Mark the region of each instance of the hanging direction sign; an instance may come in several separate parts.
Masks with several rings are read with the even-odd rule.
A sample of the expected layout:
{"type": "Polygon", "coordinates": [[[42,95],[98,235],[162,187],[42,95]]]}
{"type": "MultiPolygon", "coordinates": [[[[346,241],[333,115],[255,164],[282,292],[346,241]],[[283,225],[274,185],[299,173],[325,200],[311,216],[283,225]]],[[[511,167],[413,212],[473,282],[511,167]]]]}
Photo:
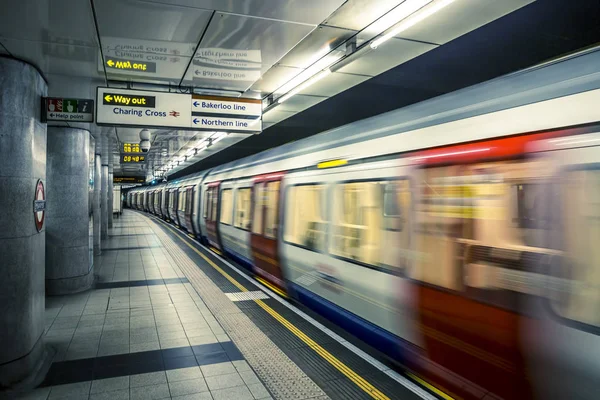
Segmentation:
{"type": "Polygon", "coordinates": [[[193,95],[191,101],[194,126],[214,130],[257,132],[262,131],[262,105],[261,100],[253,99],[229,98],[222,97],[193,95]]]}
{"type": "Polygon", "coordinates": [[[192,124],[191,119],[191,110],[190,95],[160,92],[140,91],[97,87],[97,125],[133,126],[144,127],[174,127],[190,129],[192,124]]]}
{"type": "Polygon", "coordinates": [[[80,122],[93,122],[94,118],[94,101],[91,99],[81,99],[53,98],[45,97],[43,100],[42,114],[41,118],[42,122],[55,121],[80,122]]]}
{"type": "Polygon", "coordinates": [[[182,129],[205,130],[220,130],[243,133],[260,132],[262,128],[262,100],[219,97],[213,97],[185,94],[143,91],[97,87],[97,124],[115,126],[158,127],[174,127],[182,129]]]}

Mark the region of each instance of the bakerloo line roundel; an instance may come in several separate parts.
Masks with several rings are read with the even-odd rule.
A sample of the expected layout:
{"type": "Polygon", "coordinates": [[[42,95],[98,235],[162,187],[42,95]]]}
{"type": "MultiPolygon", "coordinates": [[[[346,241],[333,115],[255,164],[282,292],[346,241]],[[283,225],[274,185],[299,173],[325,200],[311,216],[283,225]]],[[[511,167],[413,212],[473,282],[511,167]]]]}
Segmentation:
{"type": "MultiPolygon", "coordinates": [[[[600,260],[595,241],[599,216],[600,170],[600,125],[582,125],[598,115],[593,105],[600,101],[600,80],[595,88],[565,97],[557,97],[547,80],[549,87],[539,102],[522,106],[499,102],[497,111],[477,114],[468,125],[459,120],[398,134],[384,134],[404,116],[400,110],[370,119],[369,126],[384,133],[378,138],[362,141],[355,136],[368,136],[360,122],[217,168],[207,173],[149,189],[171,194],[178,210],[188,210],[184,188],[193,187],[192,224],[174,214],[177,225],[207,242],[207,221],[211,221],[211,245],[242,264],[249,264],[259,278],[280,290],[289,290],[289,294],[408,368],[412,373],[454,397],[469,399],[496,398],[514,399],[595,398],[594,383],[600,376],[600,349],[597,336],[600,324],[595,294],[600,286],[600,260]],[[270,184],[254,177],[287,170],[278,183],[270,184]],[[300,164],[302,148],[315,149],[313,166],[300,164]],[[262,238],[276,241],[276,254],[269,254],[262,238]],[[282,283],[276,281],[265,265],[278,266],[282,283]],[[401,155],[373,157],[373,148],[387,154],[392,147],[401,155]],[[420,149],[412,147],[426,137],[431,148],[420,149]],[[339,138],[338,149],[318,145],[339,138]],[[341,149],[354,157],[339,161],[341,149]]],[[[476,100],[493,89],[489,83],[482,89],[472,88],[465,94],[476,100]]],[[[132,195],[133,207],[145,208],[145,188],[132,195]]],[[[500,93],[510,83],[511,75],[497,84],[500,93]]]]}

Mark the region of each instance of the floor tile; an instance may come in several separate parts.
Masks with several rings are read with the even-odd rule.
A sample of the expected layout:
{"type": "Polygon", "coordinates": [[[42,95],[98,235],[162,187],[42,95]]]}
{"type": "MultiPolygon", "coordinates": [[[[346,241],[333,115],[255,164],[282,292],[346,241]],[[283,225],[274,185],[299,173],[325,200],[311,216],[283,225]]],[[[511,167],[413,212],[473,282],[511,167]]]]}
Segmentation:
{"type": "Polygon", "coordinates": [[[170,370],[166,371],[168,383],[193,379],[202,379],[203,375],[199,367],[195,366],[195,367],[182,368],[170,370]]]}
{"type": "Polygon", "coordinates": [[[169,387],[171,396],[178,396],[188,394],[204,392],[208,392],[208,388],[203,378],[199,378],[195,379],[173,382],[169,382],[169,387]]]}
{"type": "Polygon", "coordinates": [[[91,385],[91,381],[85,381],[87,382],[82,382],[70,384],[54,386],[50,391],[49,400],[60,399],[67,397],[79,396],[87,398],[88,397],[91,385]]]}
{"type": "Polygon", "coordinates": [[[237,373],[207,377],[205,378],[209,388],[210,388],[211,392],[215,390],[232,387],[238,386],[245,385],[244,382],[238,373],[237,373]]]}
{"type": "Polygon", "coordinates": [[[132,375],[130,377],[130,387],[137,387],[153,385],[167,383],[166,373],[163,371],[155,372],[142,374],[132,375]]]}
{"type": "Polygon", "coordinates": [[[200,368],[202,372],[203,376],[207,377],[219,375],[223,375],[235,373],[237,372],[234,366],[231,362],[223,362],[225,363],[210,364],[201,366],[200,368]]]}
{"type": "Polygon", "coordinates": [[[254,397],[256,399],[261,399],[269,397],[270,395],[266,388],[261,384],[263,383],[255,383],[251,384],[246,385],[254,397]]]}
{"type": "Polygon", "coordinates": [[[100,393],[90,394],[89,400],[130,400],[130,393],[129,389],[122,389],[100,393]]]}
{"type": "Polygon", "coordinates": [[[90,393],[92,394],[124,389],[129,389],[129,376],[123,376],[121,377],[117,377],[99,380],[95,380],[92,382],[91,389],[90,393]]]}
{"type": "Polygon", "coordinates": [[[152,385],[149,386],[135,387],[130,388],[130,400],[152,400],[159,399],[170,398],[169,386],[165,383],[162,384],[152,385]]]}
{"type": "Polygon", "coordinates": [[[239,386],[235,387],[216,390],[210,390],[214,400],[229,400],[233,399],[238,400],[254,400],[253,396],[249,389],[245,386],[239,386]]]}

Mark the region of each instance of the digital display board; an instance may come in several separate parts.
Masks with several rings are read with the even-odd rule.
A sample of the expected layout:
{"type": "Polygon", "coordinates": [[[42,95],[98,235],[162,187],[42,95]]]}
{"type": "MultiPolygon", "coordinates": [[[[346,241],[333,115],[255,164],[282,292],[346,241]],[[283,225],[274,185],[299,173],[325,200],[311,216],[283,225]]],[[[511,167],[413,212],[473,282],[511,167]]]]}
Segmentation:
{"type": "Polygon", "coordinates": [[[113,183],[145,183],[145,178],[143,177],[126,177],[122,176],[118,177],[116,176],[114,177],[113,178],[113,183]]]}
{"type": "Polygon", "coordinates": [[[143,155],[123,155],[121,161],[124,163],[140,163],[145,161],[145,156],[143,155]]]}
{"type": "Polygon", "coordinates": [[[139,143],[123,143],[123,148],[122,152],[125,153],[140,153],[142,152],[140,148],[139,143]]]}

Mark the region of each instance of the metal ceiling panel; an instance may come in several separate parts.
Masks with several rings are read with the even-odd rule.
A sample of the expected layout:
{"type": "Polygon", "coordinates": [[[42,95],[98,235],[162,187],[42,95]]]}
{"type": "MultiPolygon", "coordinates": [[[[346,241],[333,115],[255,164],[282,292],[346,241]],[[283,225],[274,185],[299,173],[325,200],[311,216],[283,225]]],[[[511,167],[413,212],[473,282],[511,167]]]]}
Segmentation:
{"type": "Polygon", "coordinates": [[[91,47],[40,42],[36,41],[25,41],[6,38],[0,38],[0,40],[9,52],[14,56],[20,58],[29,62],[41,69],[46,74],[50,74],[69,75],[83,77],[104,77],[104,73],[99,73],[97,69],[97,55],[98,51],[96,47],[91,47]]]}
{"type": "Polygon", "coordinates": [[[221,0],[156,0],[156,2],[167,4],[218,10],[219,11],[251,16],[274,19],[293,22],[304,23],[316,25],[320,23],[344,3],[345,0],[289,0],[285,1],[279,0],[231,0],[227,1],[221,0]]]}
{"type": "Polygon", "coordinates": [[[115,38],[137,39],[155,41],[167,41],[186,44],[193,44],[197,43],[210,18],[212,11],[183,7],[168,6],[155,3],[151,3],[134,0],[95,0],[95,4],[101,40],[105,36],[115,38]]]}
{"type": "Polygon", "coordinates": [[[74,45],[97,46],[97,41],[92,12],[88,1],[74,0],[51,1],[47,0],[21,0],[17,1],[0,1],[0,36],[15,39],[74,45]]]}
{"type": "Polygon", "coordinates": [[[291,111],[296,113],[300,112],[321,102],[327,99],[327,97],[323,97],[303,95],[298,94],[293,96],[277,107],[279,109],[286,111],[291,111]]]}
{"type": "Polygon", "coordinates": [[[263,96],[273,92],[302,71],[302,69],[277,65],[270,69],[256,82],[250,87],[249,92],[260,93],[263,98],[263,96]]]}
{"type": "Polygon", "coordinates": [[[302,94],[317,96],[326,96],[331,97],[365,81],[370,78],[370,76],[350,74],[337,72],[329,75],[321,80],[317,83],[308,87],[299,93],[302,94]]]}
{"type": "Polygon", "coordinates": [[[535,1],[536,0],[512,0],[492,1],[470,0],[456,0],[443,9],[427,18],[426,20],[413,26],[397,35],[397,37],[439,44],[444,44],[458,37],[505,15],[535,1]]]}
{"type": "Polygon", "coordinates": [[[345,29],[336,28],[324,26],[320,26],[314,30],[307,36],[295,47],[278,62],[279,65],[301,68],[307,68],[316,61],[324,56],[354,35],[356,31],[345,29]]]}
{"type": "Polygon", "coordinates": [[[275,124],[279,122],[296,114],[296,112],[292,111],[285,111],[277,107],[263,114],[263,131],[266,125],[270,126],[275,124]]]}
{"type": "Polygon", "coordinates": [[[325,20],[324,25],[344,28],[358,31],[363,29],[377,19],[396,6],[405,0],[349,0],[328,18],[325,20]]]}
{"type": "Polygon", "coordinates": [[[347,65],[339,69],[339,72],[362,75],[375,76],[431,50],[439,46],[430,44],[400,39],[392,38],[375,49],[363,55],[347,65]]]}
{"type": "Polygon", "coordinates": [[[184,82],[200,87],[245,91],[255,82],[276,62],[315,28],[308,25],[256,18],[230,14],[220,13],[214,16],[207,30],[195,55],[192,65],[186,74],[184,82]]]}

